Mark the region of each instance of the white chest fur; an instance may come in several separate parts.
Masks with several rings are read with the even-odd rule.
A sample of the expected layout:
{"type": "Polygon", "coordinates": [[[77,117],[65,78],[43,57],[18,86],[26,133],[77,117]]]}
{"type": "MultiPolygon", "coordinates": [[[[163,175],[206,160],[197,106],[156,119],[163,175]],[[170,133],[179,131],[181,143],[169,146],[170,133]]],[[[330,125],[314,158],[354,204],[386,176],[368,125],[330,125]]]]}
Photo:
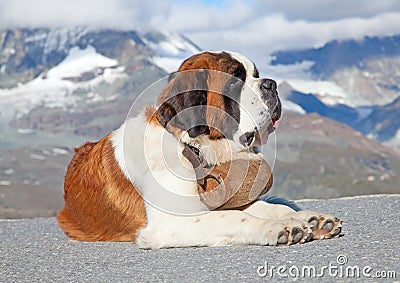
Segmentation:
{"type": "Polygon", "coordinates": [[[199,198],[197,190],[197,183],[193,169],[191,165],[182,155],[183,145],[173,136],[160,126],[148,122],[142,114],[138,116],[130,119],[117,130],[114,133],[112,139],[115,150],[115,155],[119,165],[125,174],[138,189],[141,193],[146,203],[146,209],[148,213],[148,217],[152,217],[150,211],[157,210],[180,215],[191,215],[203,212],[207,209],[199,198]]]}

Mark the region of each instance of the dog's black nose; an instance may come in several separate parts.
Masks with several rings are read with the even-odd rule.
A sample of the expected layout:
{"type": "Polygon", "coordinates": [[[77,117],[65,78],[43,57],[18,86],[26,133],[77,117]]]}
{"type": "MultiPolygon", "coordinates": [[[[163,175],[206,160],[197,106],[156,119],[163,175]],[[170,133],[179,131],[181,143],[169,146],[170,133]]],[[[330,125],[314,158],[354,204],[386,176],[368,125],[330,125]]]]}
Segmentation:
{"type": "Polygon", "coordinates": [[[276,90],[277,86],[276,82],[274,80],[268,79],[263,79],[260,86],[262,88],[260,89],[269,90],[276,90]]]}
{"type": "Polygon", "coordinates": [[[242,135],[239,137],[239,141],[243,146],[247,147],[251,145],[254,140],[255,135],[255,131],[251,131],[253,132],[247,132],[242,135]]]}

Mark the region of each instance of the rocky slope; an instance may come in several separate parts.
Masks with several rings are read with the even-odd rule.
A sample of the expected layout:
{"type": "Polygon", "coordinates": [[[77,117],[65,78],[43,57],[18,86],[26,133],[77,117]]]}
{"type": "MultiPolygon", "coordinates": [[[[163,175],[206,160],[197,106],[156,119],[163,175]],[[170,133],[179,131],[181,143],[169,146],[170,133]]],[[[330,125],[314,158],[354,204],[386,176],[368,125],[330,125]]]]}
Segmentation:
{"type": "Polygon", "coordinates": [[[331,105],[323,102],[324,98],[317,94],[307,93],[303,93],[294,89],[291,85],[284,81],[279,87],[279,92],[281,97],[299,107],[300,111],[288,110],[292,112],[303,113],[315,113],[347,125],[367,136],[372,139],[380,142],[400,152],[400,96],[392,102],[386,105],[380,106],[379,105],[355,107],[340,103],[331,105]]]}
{"type": "Polygon", "coordinates": [[[311,198],[325,198],[360,195],[376,193],[400,193],[400,155],[394,150],[364,136],[350,127],[323,117],[317,114],[309,114],[303,115],[286,113],[279,126],[277,133],[277,157],[274,169],[274,186],[271,193],[285,196],[292,199],[311,198]]]}

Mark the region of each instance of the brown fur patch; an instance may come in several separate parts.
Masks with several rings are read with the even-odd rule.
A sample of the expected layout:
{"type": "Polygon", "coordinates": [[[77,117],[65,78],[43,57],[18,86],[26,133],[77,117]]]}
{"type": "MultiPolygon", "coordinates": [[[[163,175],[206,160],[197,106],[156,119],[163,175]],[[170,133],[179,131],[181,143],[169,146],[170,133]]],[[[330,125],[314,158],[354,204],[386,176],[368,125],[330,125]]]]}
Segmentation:
{"type": "Polygon", "coordinates": [[[64,195],[65,205],[58,215],[57,220],[61,228],[72,238],[83,241],[135,241],[139,231],[147,222],[143,199],[136,189],[124,175],[114,157],[114,151],[109,135],[96,143],[86,143],[77,150],[68,167],[64,184],[64,195]]]}
{"type": "Polygon", "coordinates": [[[179,103],[170,100],[170,94],[177,90],[189,90],[193,89],[190,94],[193,101],[194,105],[198,105],[195,99],[201,96],[200,92],[195,90],[203,89],[199,80],[204,75],[200,73],[182,73],[185,75],[179,76],[179,73],[192,70],[211,70],[217,72],[204,72],[206,80],[202,83],[206,84],[204,89],[208,90],[206,97],[206,101],[207,109],[205,115],[205,122],[208,126],[208,132],[211,140],[219,139],[224,137],[222,130],[227,129],[227,115],[231,114],[225,106],[227,99],[222,95],[224,86],[232,77],[238,69],[242,68],[244,77],[238,78],[237,79],[245,80],[245,70],[241,63],[232,58],[230,54],[224,52],[218,53],[204,52],[193,56],[184,61],[175,75],[164,89],[158,99],[157,103],[160,107],[162,113],[158,114],[160,122],[173,134],[178,137],[182,130],[171,123],[162,123],[163,117],[167,122],[178,113],[173,113],[174,109],[180,111],[183,104],[184,97],[179,97],[179,103]],[[169,106],[162,105],[167,101],[169,106]],[[174,108],[174,103],[179,106],[174,108]]]}
{"type": "Polygon", "coordinates": [[[149,105],[147,106],[146,106],[144,114],[147,121],[150,123],[161,126],[160,122],[157,120],[156,113],[156,108],[153,106],[149,105]]]}
{"type": "Polygon", "coordinates": [[[219,131],[224,128],[223,127],[224,122],[225,110],[224,98],[221,94],[214,92],[208,92],[207,100],[206,121],[210,128],[210,134],[209,136],[212,141],[218,139],[223,138],[223,134],[219,131]]]}

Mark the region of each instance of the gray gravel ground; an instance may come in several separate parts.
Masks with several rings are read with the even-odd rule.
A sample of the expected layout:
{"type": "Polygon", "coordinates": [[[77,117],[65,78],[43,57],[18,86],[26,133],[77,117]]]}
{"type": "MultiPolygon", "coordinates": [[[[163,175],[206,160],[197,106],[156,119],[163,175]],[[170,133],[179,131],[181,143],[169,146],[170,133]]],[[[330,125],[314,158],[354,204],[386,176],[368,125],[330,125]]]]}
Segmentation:
{"type": "Polygon", "coordinates": [[[25,220],[0,221],[0,282],[180,282],[240,282],[296,280],[307,281],[355,281],[353,275],[360,271],[359,281],[400,281],[400,195],[377,196],[337,199],[326,201],[303,201],[299,203],[303,208],[332,213],[344,220],[343,231],[341,237],[333,239],[286,247],[266,247],[254,246],[170,249],[156,250],[141,250],[132,243],[94,243],[69,241],[58,227],[54,218],[41,218],[25,220]],[[265,265],[271,270],[272,266],[277,267],[262,278],[258,273],[265,273],[265,265]],[[397,278],[376,279],[377,272],[386,277],[395,275],[397,278]],[[313,267],[317,276],[324,272],[323,278],[313,278],[313,267]]]}

